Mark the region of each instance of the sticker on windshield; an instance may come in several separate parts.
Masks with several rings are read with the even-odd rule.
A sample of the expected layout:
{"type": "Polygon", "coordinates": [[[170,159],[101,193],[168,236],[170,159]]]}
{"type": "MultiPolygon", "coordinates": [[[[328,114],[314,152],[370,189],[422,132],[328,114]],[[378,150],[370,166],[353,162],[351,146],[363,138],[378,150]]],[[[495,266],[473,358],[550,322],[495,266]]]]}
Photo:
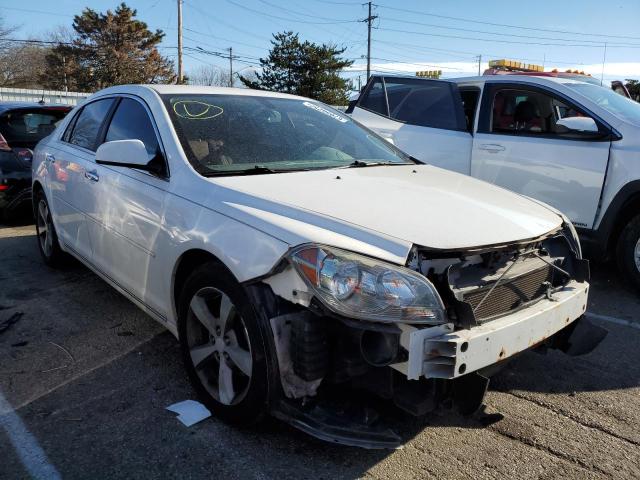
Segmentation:
{"type": "Polygon", "coordinates": [[[319,105],[306,101],[302,103],[304,105],[326,115],[342,123],[348,122],[348,119],[329,110],[324,108],[319,105]]]}
{"type": "Polygon", "coordinates": [[[214,118],[224,113],[223,108],[205,102],[192,100],[182,100],[174,103],[173,108],[174,111],[179,117],[191,120],[205,120],[214,118]]]}

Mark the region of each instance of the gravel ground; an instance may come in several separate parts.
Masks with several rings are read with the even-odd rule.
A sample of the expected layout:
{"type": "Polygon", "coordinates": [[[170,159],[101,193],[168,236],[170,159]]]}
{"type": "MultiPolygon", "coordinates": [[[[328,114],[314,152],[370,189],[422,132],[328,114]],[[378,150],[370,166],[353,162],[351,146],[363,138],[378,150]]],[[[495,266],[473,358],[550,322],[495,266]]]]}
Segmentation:
{"type": "Polygon", "coordinates": [[[39,258],[33,226],[0,227],[0,419],[0,478],[56,477],[69,478],[241,478],[245,479],[354,478],[640,478],[640,296],[625,287],[615,272],[604,266],[594,266],[589,315],[611,332],[598,349],[587,356],[572,358],[556,352],[543,355],[525,353],[493,379],[486,401],[488,413],[500,413],[504,418],[494,423],[441,411],[424,422],[401,418],[397,426],[406,441],[403,450],[373,451],[324,444],[274,420],[252,429],[236,429],[212,418],[186,429],[164,407],[194,396],[182,370],[177,343],[172,336],[85,268],[77,264],[61,272],[46,268],[39,258]]]}

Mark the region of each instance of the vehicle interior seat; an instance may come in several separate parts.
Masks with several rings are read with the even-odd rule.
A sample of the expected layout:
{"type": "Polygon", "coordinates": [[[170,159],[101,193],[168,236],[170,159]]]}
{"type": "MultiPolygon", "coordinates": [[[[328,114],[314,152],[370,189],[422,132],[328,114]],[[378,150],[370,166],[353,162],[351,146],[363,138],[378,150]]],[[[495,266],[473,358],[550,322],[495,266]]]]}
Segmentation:
{"type": "Polygon", "coordinates": [[[511,100],[513,104],[513,97],[505,98],[505,95],[497,94],[494,100],[493,109],[493,128],[497,130],[510,130],[513,123],[513,106],[506,100],[511,100]]]}
{"type": "Polygon", "coordinates": [[[542,122],[537,110],[536,105],[532,102],[528,100],[525,100],[518,103],[516,106],[514,114],[514,121],[516,130],[533,131],[542,132],[542,122]]]}

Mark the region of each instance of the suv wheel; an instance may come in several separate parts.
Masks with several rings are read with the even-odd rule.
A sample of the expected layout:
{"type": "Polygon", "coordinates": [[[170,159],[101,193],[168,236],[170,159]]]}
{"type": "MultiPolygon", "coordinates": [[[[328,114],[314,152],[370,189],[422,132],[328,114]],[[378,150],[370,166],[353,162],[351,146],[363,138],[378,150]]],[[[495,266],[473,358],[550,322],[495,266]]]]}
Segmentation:
{"type": "Polygon", "coordinates": [[[251,424],[260,419],[267,410],[269,393],[274,386],[270,381],[268,363],[269,355],[260,322],[243,288],[225,268],[216,263],[207,263],[194,271],[185,283],[179,302],[179,335],[183,358],[191,383],[207,407],[215,414],[226,421],[238,424],[251,424]]]}
{"type": "Polygon", "coordinates": [[[636,215],[624,228],[619,238],[617,248],[617,256],[618,266],[621,272],[640,290],[640,215],[636,215]]]}
{"type": "Polygon", "coordinates": [[[64,254],[60,247],[56,231],[53,223],[49,206],[46,198],[43,192],[37,192],[35,200],[35,214],[38,245],[40,252],[46,264],[53,267],[58,267],[63,264],[64,254]]]}

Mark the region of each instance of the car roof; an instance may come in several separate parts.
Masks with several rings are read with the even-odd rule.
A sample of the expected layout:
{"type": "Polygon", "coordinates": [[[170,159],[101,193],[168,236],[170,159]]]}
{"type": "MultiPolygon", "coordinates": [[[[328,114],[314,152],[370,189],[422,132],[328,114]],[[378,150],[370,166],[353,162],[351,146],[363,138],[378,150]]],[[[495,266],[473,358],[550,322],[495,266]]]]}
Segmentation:
{"type": "Polygon", "coordinates": [[[570,78],[530,75],[484,75],[480,76],[477,76],[448,79],[457,83],[483,83],[489,81],[499,83],[530,83],[543,85],[558,84],[578,84],[589,83],[586,82],[570,78]]]}
{"type": "Polygon", "coordinates": [[[145,85],[122,85],[107,88],[95,93],[96,97],[109,94],[139,94],[146,92],[152,91],[160,95],[171,94],[181,95],[188,94],[201,94],[251,96],[257,96],[262,97],[300,99],[309,100],[304,97],[293,95],[246,88],[217,87],[211,86],[177,85],[155,84],[149,84],[145,85]]]}

